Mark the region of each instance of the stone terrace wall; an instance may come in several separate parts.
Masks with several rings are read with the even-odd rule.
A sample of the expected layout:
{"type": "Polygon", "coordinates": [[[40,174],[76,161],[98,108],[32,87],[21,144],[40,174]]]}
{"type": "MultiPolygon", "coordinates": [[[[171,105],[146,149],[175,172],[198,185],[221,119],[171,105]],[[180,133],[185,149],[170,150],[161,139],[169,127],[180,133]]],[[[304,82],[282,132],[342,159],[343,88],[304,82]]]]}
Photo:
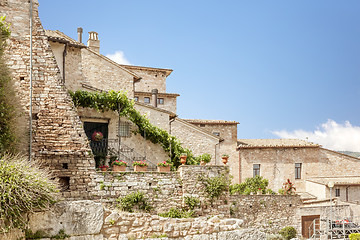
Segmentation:
{"type": "Polygon", "coordinates": [[[205,192],[203,191],[204,187],[201,178],[210,178],[223,175],[227,178],[229,177],[229,168],[224,166],[195,166],[183,165],[179,167],[180,174],[180,178],[183,184],[183,196],[189,196],[198,197],[201,202],[201,211],[202,215],[213,215],[222,214],[227,217],[231,216],[230,215],[229,198],[229,192],[224,192],[218,199],[214,199],[214,202],[211,204],[205,192]]]}
{"type": "MultiPolygon", "coordinates": [[[[88,155],[91,151],[88,145],[83,127],[72,101],[62,81],[56,61],[38,15],[38,1],[34,0],[33,49],[33,138],[32,153],[35,159],[41,161],[43,166],[49,166],[55,173],[57,177],[61,177],[67,186],[70,182],[71,198],[87,198],[94,169],[94,160],[88,155]]],[[[7,60],[21,104],[26,112],[23,117],[24,124],[28,126],[29,106],[30,70],[29,41],[30,37],[29,24],[29,0],[13,0],[1,2],[0,15],[6,15],[6,19],[11,25],[12,34],[8,42],[6,53],[7,60]]],[[[25,132],[22,137],[27,140],[28,136],[25,132]]],[[[23,146],[25,152],[27,147],[23,146]]]]}
{"type": "Polygon", "coordinates": [[[172,207],[181,208],[182,204],[182,187],[179,173],[177,172],[164,173],[154,172],[125,172],[121,173],[117,172],[112,172],[100,173],[100,171],[95,179],[95,189],[92,193],[95,199],[99,199],[103,202],[113,203],[117,198],[126,196],[128,194],[138,191],[143,192],[153,208],[153,212],[159,213],[168,211],[172,207]]]}
{"type": "Polygon", "coordinates": [[[231,217],[240,218],[244,220],[244,226],[254,226],[260,229],[266,229],[271,232],[276,233],[284,227],[287,226],[296,226],[298,218],[297,211],[302,204],[299,196],[297,195],[292,196],[280,195],[230,195],[231,211],[231,217]]]}

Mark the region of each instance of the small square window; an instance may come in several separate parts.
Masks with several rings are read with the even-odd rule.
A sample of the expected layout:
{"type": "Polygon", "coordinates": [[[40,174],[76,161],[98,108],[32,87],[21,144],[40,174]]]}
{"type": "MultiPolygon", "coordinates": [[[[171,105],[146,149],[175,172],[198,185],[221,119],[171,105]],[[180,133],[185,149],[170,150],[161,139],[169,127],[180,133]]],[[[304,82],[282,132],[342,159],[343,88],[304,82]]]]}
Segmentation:
{"type": "Polygon", "coordinates": [[[219,136],[220,136],[220,132],[213,132],[214,135],[219,136]]]}
{"type": "Polygon", "coordinates": [[[260,164],[253,164],[253,177],[255,177],[259,175],[260,177],[260,164]]]}
{"type": "Polygon", "coordinates": [[[205,124],[200,124],[200,127],[205,127],[205,124]]]}
{"type": "Polygon", "coordinates": [[[138,102],[139,98],[138,97],[134,97],[134,101],[138,102]]]}
{"type": "Polygon", "coordinates": [[[162,104],[160,105],[164,104],[164,98],[158,98],[158,104],[162,104]]]}
{"type": "Polygon", "coordinates": [[[148,97],[144,97],[144,103],[145,103],[149,104],[150,102],[150,98],[148,97]]]}
{"type": "Polygon", "coordinates": [[[131,127],[130,123],[126,122],[120,122],[120,126],[118,127],[120,127],[119,132],[121,137],[128,137],[132,136],[130,134],[131,127]]]}
{"type": "Polygon", "coordinates": [[[340,197],[340,189],[336,188],[338,189],[335,189],[335,195],[336,197],[340,197]]]}

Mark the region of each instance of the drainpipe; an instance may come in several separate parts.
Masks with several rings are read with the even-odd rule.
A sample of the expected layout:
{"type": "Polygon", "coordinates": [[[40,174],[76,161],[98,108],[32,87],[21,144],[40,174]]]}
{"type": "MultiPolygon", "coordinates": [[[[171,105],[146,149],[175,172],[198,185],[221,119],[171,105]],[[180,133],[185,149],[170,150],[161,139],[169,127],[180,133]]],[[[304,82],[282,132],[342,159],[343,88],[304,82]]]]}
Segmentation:
{"type": "Polygon", "coordinates": [[[32,150],[32,102],[33,88],[32,84],[33,76],[32,78],[33,73],[32,68],[33,70],[33,66],[32,62],[33,58],[32,51],[33,46],[32,42],[32,38],[33,18],[33,2],[34,1],[30,0],[30,10],[29,8],[30,14],[30,93],[29,120],[29,160],[31,163],[32,157],[31,158],[32,150]]]}
{"type": "Polygon", "coordinates": [[[68,45],[69,44],[65,43],[63,54],[63,83],[65,83],[65,61],[67,53],[67,49],[68,45]]]}
{"type": "MultiPolygon", "coordinates": [[[[171,123],[175,121],[177,116],[174,116],[172,119],[170,116],[169,125],[169,133],[171,136],[171,123]]],[[[170,139],[169,145],[170,155],[170,160],[172,156],[172,148],[171,141],[170,139]]]]}

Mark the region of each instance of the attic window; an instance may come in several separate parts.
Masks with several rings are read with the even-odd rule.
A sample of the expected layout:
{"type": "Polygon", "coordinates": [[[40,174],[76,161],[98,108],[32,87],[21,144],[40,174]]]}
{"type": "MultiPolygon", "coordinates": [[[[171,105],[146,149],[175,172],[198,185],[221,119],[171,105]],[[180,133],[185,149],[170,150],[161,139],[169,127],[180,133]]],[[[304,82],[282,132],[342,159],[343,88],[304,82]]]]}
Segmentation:
{"type": "Polygon", "coordinates": [[[205,127],[205,124],[200,124],[200,127],[205,127]]]}
{"type": "Polygon", "coordinates": [[[144,103],[149,104],[150,102],[150,98],[148,97],[144,97],[144,103]]]}

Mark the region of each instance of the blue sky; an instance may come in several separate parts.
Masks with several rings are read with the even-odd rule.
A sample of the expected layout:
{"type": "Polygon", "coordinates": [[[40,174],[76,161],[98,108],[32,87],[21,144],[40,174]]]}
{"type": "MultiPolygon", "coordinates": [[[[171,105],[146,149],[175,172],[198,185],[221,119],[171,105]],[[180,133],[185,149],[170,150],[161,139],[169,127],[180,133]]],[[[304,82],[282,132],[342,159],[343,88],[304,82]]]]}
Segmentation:
{"type": "Polygon", "coordinates": [[[143,0],[121,1],[117,0],[97,1],[92,0],[54,1],[40,0],[40,18],[45,29],[59,30],[76,39],[76,27],[84,27],[83,40],[87,40],[89,31],[98,31],[101,42],[101,53],[107,55],[117,53],[123,54],[122,59],[136,65],[174,69],[167,82],[167,91],[181,95],[178,99],[178,114],[183,118],[234,120],[240,122],[238,129],[238,138],[269,138],[290,137],[306,138],[336,150],[360,150],[360,1],[355,0],[339,1],[326,0],[282,1],[255,1],[229,0],[221,1],[201,0],[193,1],[143,0]]]}

